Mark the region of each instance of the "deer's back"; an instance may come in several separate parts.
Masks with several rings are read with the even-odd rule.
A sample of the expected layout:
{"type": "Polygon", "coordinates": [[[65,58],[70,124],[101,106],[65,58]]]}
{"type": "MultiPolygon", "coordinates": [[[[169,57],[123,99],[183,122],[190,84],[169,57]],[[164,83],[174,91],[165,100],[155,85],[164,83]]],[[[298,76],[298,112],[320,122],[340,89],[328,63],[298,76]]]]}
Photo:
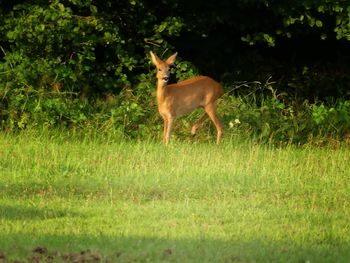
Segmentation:
{"type": "Polygon", "coordinates": [[[189,93],[189,95],[196,95],[194,94],[201,96],[201,97],[207,95],[213,99],[215,99],[215,100],[222,95],[223,91],[221,84],[209,77],[205,76],[197,76],[186,80],[178,82],[179,83],[168,85],[167,87],[168,91],[171,95],[171,93],[177,94],[180,93],[184,94],[185,93],[189,93]]]}

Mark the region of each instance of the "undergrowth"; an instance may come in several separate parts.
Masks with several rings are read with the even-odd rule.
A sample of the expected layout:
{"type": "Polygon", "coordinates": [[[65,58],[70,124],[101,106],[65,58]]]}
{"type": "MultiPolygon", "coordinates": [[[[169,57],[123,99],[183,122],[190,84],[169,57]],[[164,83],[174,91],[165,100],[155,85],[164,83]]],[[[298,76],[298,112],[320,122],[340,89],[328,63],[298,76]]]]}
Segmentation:
{"type": "MultiPolygon", "coordinates": [[[[67,131],[80,132],[90,134],[110,134],[129,139],[145,139],[150,138],[157,139],[161,137],[163,122],[157,111],[153,78],[149,75],[144,75],[137,86],[132,89],[127,87],[118,94],[109,93],[99,97],[84,98],[79,93],[66,93],[55,91],[36,90],[29,88],[13,91],[4,91],[0,99],[1,107],[0,124],[2,129],[11,132],[27,130],[40,130],[63,129],[67,131]]],[[[322,102],[303,100],[292,98],[285,93],[280,93],[268,79],[266,83],[254,82],[244,82],[225,87],[226,92],[219,102],[219,113],[224,123],[224,137],[229,138],[237,136],[253,139],[257,141],[281,145],[313,143],[320,145],[328,143],[336,144],[349,142],[350,114],[350,100],[330,100],[322,102]]],[[[190,134],[191,125],[202,115],[202,110],[198,110],[186,116],[179,118],[175,123],[173,134],[174,139],[187,140],[193,140],[190,134]]],[[[215,130],[209,119],[194,140],[213,140],[215,130]]]]}

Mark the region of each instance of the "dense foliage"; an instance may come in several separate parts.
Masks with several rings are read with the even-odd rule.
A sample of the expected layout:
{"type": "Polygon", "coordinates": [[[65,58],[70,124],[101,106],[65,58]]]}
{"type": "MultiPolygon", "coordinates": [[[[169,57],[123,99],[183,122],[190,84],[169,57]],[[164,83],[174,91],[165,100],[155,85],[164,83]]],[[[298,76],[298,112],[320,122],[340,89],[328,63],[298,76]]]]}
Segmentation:
{"type": "MultiPolygon", "coordinates": [[[[350,4],[346,1],[317,0],[277,1],[270,0],[206,1],[165,0],[154,3],[148,0],[127,0],[113,1],[91,0],[36,0],[30,1],[0,1],[0,126],[8,130],[23,129],[27,127],[68,127],[107,131],[114,130],[131,137],[144,136],[161,132],[161,123],[157,113],[154,97],[155,84],[154,71],[149,61],[148,52],[152,50],[164,57],[175,51],[179,51],[179,58],[173,71],[174,81],[198,74],[206,74],[214,77],[223,83],[227,92],[221,104],[227,130],[253,135],[260,139],[287,142],[304,142],[316,136],[343,138],[349,129],[350,63],[350,4]]],[[[193,114],[178,126],[177,135],[181,133],[197,115],[193,114]]]]}

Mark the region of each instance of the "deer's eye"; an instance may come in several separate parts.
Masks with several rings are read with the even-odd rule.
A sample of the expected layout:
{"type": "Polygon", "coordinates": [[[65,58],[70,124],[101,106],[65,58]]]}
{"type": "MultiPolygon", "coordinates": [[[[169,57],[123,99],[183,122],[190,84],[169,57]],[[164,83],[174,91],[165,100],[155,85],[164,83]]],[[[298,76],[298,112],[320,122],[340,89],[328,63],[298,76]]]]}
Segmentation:
{"type": "Polygon", "coordinates": [[[158,69],[158,71],[162,71],[162,69],[158,69]]]}

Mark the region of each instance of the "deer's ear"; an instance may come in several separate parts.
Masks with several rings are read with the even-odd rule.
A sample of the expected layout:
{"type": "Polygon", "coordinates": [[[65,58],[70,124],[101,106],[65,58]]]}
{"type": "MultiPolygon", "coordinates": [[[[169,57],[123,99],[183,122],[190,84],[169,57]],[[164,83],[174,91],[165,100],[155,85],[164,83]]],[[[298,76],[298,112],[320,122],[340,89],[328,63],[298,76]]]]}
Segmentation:
{"type": "Polygon", "coordinates": [[[150,50],[151,60],[152,61],[154,65],[158,65],[160,63],[161,59],[155,54],[151,51],[150,50]]]}
{"type": "Polygon", "coordinates": [[[177,52],[175,53],[169,57],[166,61],[166,63],[170,66],[172,66],[174,64],[177,54],[177,52]]]}

